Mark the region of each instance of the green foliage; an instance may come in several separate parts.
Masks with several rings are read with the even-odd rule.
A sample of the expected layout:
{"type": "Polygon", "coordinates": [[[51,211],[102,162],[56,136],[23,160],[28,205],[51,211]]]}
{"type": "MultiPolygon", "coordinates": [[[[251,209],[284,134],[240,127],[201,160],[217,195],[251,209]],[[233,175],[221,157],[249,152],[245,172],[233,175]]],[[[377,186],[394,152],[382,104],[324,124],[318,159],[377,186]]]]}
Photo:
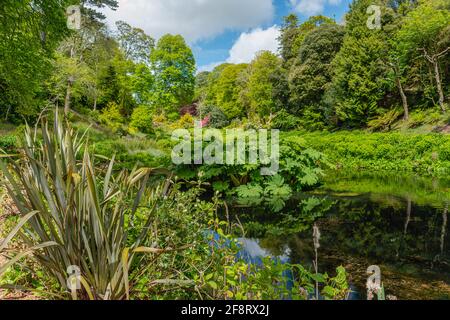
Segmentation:
{"type": "Polygon", "coordinates": [[[375,131],[390,131],[392,126],[394,122],[398,120],[402,113],[399,109],[392,109],[379,117],[375,119],[368,122],[368,128],[375,131]]]}
{"type": "Polygon", "coordinates": [[[134,95],[136,102],[142,105],[151,105],[153,97],[153,93],[151,89],[153,88],[154,84],[154,77],[150,68],[146,64],[140,63],[136,65],[134,72],[131,76],[132,87],[134,95]]]}
{"type": "Polygon", "coordinates": [[[9,184],[9,194],[20,212],[21,218],[17,225],[0,245],[1,252],[15,235],[19,235],[25,245],[25,249],[19,249],[0,269],[0,275],[9,267],[31,253],[33,258],[59,285],[63,289],[67,289],[66,279],[70,279],[70,266],[77,266],[80,271],[81,291],[69,290],[73,299],[85,298],[94,299],[118,299],[129,298],[130,287],[129,276],[135,272],[141,272],[149,267],[134,263],[139,253],[165,252],[163,249],[145,248],[141,246],[149,235],[150,219],[141,228],[134,231],[138,234],[134,239],[130,239],[128,230],[143,193],[142,184],[146,182],[153,170],[145,168],[134,170],[130,173],[123,172],[112,178],[113,160],[105,173],[95,169],[93,161],[82,141],[67,124],[63,125],[55,116],[55,131],[50,132],[46,120],[42,120],[42,144],[28,127],[23,144],[24,156],[17,162],[11,162],[11,170],[2,162],[1,167],[9,184]],[[26,223],[27,227],[21,230],[26,223]]]}
{"type": "Polygon", "coordinates": [[[371,5],[380,5],[383,11],[388,10],[388,6],[384,6],[384,1],[357,0],[352,3],[347,19],[346,32],[341,50],[337,54],[333,62],[334,74],[331,87],[327,93],[327,102],[329,106],[335,108],[334,114],[336,122],[351,127],[358,127],[365,126],[373,117],[377,116],[381,102],[389,90],[390,84],[388,74],[390,69],[389,62],[386,58],[389,52],[388,40],[390,36],[388,31],[391,27],[389,21],[382,21],[383,26],[381,30],[367,28],[367,8],[371,5]]]}
{"type": "Polygon", "coordinates": [[[277,72],[281,67],[281,61],[277,56],[272,53],[267,51],[263,51],[258,54],[248,67],[248,69],[245,75],[245,80],[246,86],[242,93],[241,99],[244,105],[249,104],[246,106],[247,114],[257,114],[260,116],[268,116],[275,110],[275,102],[273,96],[273,86],[272,82],[273,74],[277,72]]]}
{"type": "Polygon", "coordinates": [[[4,135],[0,136],[0,151],[2,151],[8,153],[9,153],[15,150],[18,145],[17,136],[13,134],[7,134],[9,135],[4,135]]]}
{"type": "Polygon", "coordinates": [[[237,261],[232,264],[227,263],[223,268],[219,268],[216,272],[206,274],[203,281],[207,281],[210,288],[210,293],[215,299],[240,300],[278,300],[282,299],[299,300],[310,300],[314,293],[314,284],[316,279],[322,288],[323,286],[322,294],[325,299],[344,299],[348,292],[348,286],[345,271],[341,266],[337,270],[337,276],[332,278],[325,274],[313,274],[302,266],[297,264],[289,264],[281,263],[278,259],[270,257],[262,258],[262,266],[259,267],[253,264],[249,264],[245,261],[237,261]],[[287,275],[293,275],[293,279],[289,280],[287,275]]]}
{"type": "Polygon", "coordinates": [[[153,114],[154,114],[151,108],[147,106],[140,106],[136,108],[135,108],[132,113],[129,125],[132,130],[136,130],[147,134],[152,132],[153,128],[153,114]]]}
{"type": "Polygon", "coordinates": [[[210,80],[209,79],[208,93],[204,104],[209,105],[214,105],[220,108],[230,120],[245,115],[245,110],[240,99],[241,87],[242,89],[243,73],[247,68],[247,64],[240,64],[236,65],[228,64],[224,64],[215,68],[209,76],[210,80]]]}
{"type": "Polygon", "coordinates": [[[180,118],[169,127],[172,129],[186,129],[193,128],[194,126],[194,118],[188,113],[187,113],[180,118]]]}
{"type": "Polygon", "coordinates": [[[408,13],[398,34],[399,45],[404,54],[404,58],[415,57],[421,53],[416,50],[423,47],[431,52],[436,53],[440,50],[445,49],[445,45],[449,44],[449,39],[442,38],[441,36],[445,36],[442,32],[447,28],[450,22],[450,11],[444,0],[437,0],[433,1],[425,0],[420,2],[416,8],[408,13]]]}
{"type": "MultiPolygon", "coordinates": [[[[344,36],[344,27],[334,24],[324,24],[311,31],[305,38],[289,72],[289,86],[291,94],[290,98],[293,112],[299,112],[307,106],[315,106],[318,110],[323,104],[323,96],[325,92],[327,84],[331,83],[331,78],[333,74],[331,63],[337,53],[340,49],[344,36]]],[[[322,111],[322,120],[326,113],[322,111]]]]}
{"type": "Polygon", "coordinates": [[[219,129],[225,127],[229,125],[229,121],[227,117],[221,109],[217,107],[210,105],[202,105],[201,107],[200,105],[198,112],[201,119],[202,119],[208,118],[208,126],[212,128],[217,128],[219,129]]]}
{"type": "Polygon", "coordinates": [[[408,134],[396,132],[397,133],[369,133],[356,131],[352,132],[322,133],[302,134],[310,146],[324,153],[331,162],[344,169],[351,169],[379,171],[414,172],[427,175],[445,176],[450,168],[450,164],[446,159],[445,152],[443,147],[449,139],[447,135],[439,134],[408,134]]]}
{"type": "Polygon", "coordinates": [[[95,86],[95,76],[93,71],[85,61],[79,59],[79,57],[73,56],[74,57],[67,56],[65,51],[70,50],[78,50],[72,47],[75,46],[82,46],[82,44],[78,43],[79,39],[74,36],[62,43],[53,63],[54,72],[48,82],[52,95],[62,102],[66,99],[67,90],[70,90],[71,99],[75,99],[79,100],[84,96],[88,95],[90,89],[95,86]],[[68,84],[70,81],[70,88],[68,88],[68,84]]]}
{"type": "Polygon", "coordinates": [[[439,109],[430,109],[428,110],[418,110],[412,113],[410,117],[406,123],[407,127],[412,129],[415,128],[425,125],[434,125],[438,123],[442,120],[442,113],[437,110],[439,109]]]}
{"type": "Polygon", "coordinates": [[[160,38],[155,49],[152,52],[150,57],[152,70],[155,78],[155,90],[152,104],[159,110],[165,110],[168,112],[178,111],[178,107],[191,103],[194,94],[195,82],[195,60],[191,50],[181,35],[170,35],[169,34],[160,38]]]}
{"type": "Polygon", "coordinates": [[[237,187],[235,192],[238,197],[239,204],[250,206],[258,206],[262,204],[269,206],[275,213],[283,209],[286,201],[289,200],[292,195],[292,190],[290,186],[286,184],[283,177],[279,175],[276,175],[264,182],[264,189],[261,185],[253,183],[237,187]]]}
{"type": "Polygon", "coordinates": [[[316,28],[322,25],[335,23],[333,19],[323,16],[313,16],[303,23],[299,25],[299,21],[298,17],[294,14],[290,14],[284,18],[284,22],[281,30],[281,34],[279,39],[281,47],[281,55],[286,65],[290,66],[295,58],[297,57],[301,46],[306,36],[312,31],[316,28]]]}
{"type": "Polygon", "coordinates": [[[32,9],[28,0],[4,0],[0,8],[0,14],[2,21],[0,29],[0,110],[7,118],[14,113],[25,116],[33,116],[38,110],[36,96],[42,89],[42,83],[49,74],[51,66],[49,57],[61,39],[68,33],[64,12],[70,1],[59,1],[53,0],[45,2],[37,1],[32,9]]]}
{"type": "Polygon", "coordinates": [[[131,60],[137,63],[148,64],[149,62],[151,52],[154,47],[154,39],[147,35],[145,33],[142,29],[134,28],[125,22],[123,21],[117,21],[116,25],[118,32],[117,40],[119,41],[121,47],[124,52],[126,57],[131,60]]]}
{"type": "Polygon", "coordinates": [[[272,128],[277,129],[288,131],[289,130],[297,129],[300,125],[301,119],[287,112],[286,110],[282,109],[281,111],[277,112],[271,123],[272,127],[272,128]]]}
{"type": "Polygon", "coordinates": [[[424,104],[433,106],[438,100],[442,111],[445,111],[445,87],[442,83],[448,81],[449,72],[448,71],[449,61],[445,56],[449,54],[445,50],[450,47],[450,10],[447,1],[439,0],[434,1],[424,0],[418,3],[417,7],[412,10],[405,16],[404,21],[399,30],[396,36],[398,53],[400,62],[408,71],[408,78],[413,81],[414,92],[422,95],[426,98],[424,104]]]}
{"type": "Polygon", "coordinates": [[[107,107],[103,110],[102,111],[99,117],[99,120],[104,124],[108,126],[113,132],[117,132],[122,126],[123,120],[124,120],[119,107],[116,103],[112,102],[110,102],[107,107]]]}

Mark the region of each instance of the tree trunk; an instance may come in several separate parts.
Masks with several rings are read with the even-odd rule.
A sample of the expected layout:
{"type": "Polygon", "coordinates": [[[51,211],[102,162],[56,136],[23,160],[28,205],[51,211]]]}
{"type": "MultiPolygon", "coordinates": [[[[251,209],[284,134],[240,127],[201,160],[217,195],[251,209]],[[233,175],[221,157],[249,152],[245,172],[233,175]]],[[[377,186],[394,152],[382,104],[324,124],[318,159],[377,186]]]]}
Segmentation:
{"type": "Polygon", "coordinates": [[[409,118],[409,108],[407,98],[404,92],[402,84],[399,76],[396,77],[397,84],[402,101],[402,103],[404,111],[404,120],[408,120],[409,118]]]}
{"type": "Polygon", "coordinates": [[[443,112],[446,112],[445,99],[444,92],[442,87],[442,83],[439,68],[439,59],[443,57],[450,51],[450,47],[447,47],[446,49],[439,53],[430,56],[424,48],[422,48],[418,49],[424,53],[424,57],[433,65],[436,83],[437,88],[439,96],[439,103],[440,107],[443,112]]]}
{"type": "Polygon", "coordinates": [[[5,121],[8,121],[9,113],[11,109],[11,105],[9,104],[6,114],[5,119],[5,121]]]}
{"type": "Polygon", "coordinates": [[[443,90],[442,85],[439,68],[439,63],[437,58],[433,61],[435,76],[437,87],[438,92],[439,96],[439,104],[441,108],[441,109],[444,113],[446,111],[444,94],[443,90]]]}
{"type": "Polygon", "coordinates": [[[397,85],[402,101],[402,103],[404,111],[404,120],[408,120],[409,118],[409,109],[407,97],[405,94],[402,83],[401,82],[401,76],[400,78],[401,73],[398,61],[390,63],[391,66],[394,72],[396,85],[397,85]]]}
{"type": "Polygon", "coordinates": [[[70,109],[71,91],[72,86],[72,82],[69,78],[66,91],[66,94],[64,108],[64,114],[67,116],[69,113],[70,109]]]}
{"type": "MultiPolygon", "coordinates": [[[[65,116],[67,116],[70,110],[71,98],[71,91],[74,80],[73,80],[72,76],[69,76],[67,85],[65,101],[64,108],[64,112],[65,116]]],[[[72,60],[75,56],[75,49],[73,45],[70,49],[70,57],[72,60]]]]}

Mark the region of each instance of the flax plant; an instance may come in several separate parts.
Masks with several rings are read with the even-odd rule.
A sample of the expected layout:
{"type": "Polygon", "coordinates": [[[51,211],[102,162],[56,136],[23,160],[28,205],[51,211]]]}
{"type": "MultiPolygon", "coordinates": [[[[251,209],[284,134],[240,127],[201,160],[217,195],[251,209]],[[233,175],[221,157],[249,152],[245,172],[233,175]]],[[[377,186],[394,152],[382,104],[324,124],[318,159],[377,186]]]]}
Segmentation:
{"type": "MultiPolygon", "coordinates": [[[[130,299],[130,289],[129,276],[133,271],[139,273],[150,267],[137,264],[137,254],[142,253],[152,254],[156,256],[163,253],[164,249],[141,247],[147,241],[152,214],[139,230],[134,229],[131,238],[132,220],[151,175],[160,173],[146,167],[114,174],[114,157],[103,171],[94,167],[94,159],[85,146],[85,137],[75,133],[68,122],[60,118],[56,111],[53,129],[50,131],[49,121],[44,118],[40,120],[40,130],[26,127],[21,155],[7,164],[0,161],[0,167],[5,178],[5,185],[21,216],[17,225],[6,238],[0,241],[0,253],[8,257],[7,263],[0,265],[0,276],[11,266],[27,256],[35,260],[45,272],[57,281],[67,297],[75,299],[130,299]],[[7,246],[15,236],[23,243],[25,248],[18,252],[12,252],[7,246]],[[71,286],[68,280],[73,276],[70,272],[75,269],[79,271],[75,276],[80,286],[71,286]]],[[[156,196],[152,206],[149,210],[155,210],[159,200],[156,196]]],[[[160,188],[160,195],[167,191],[167,185],[160,188]]]]}

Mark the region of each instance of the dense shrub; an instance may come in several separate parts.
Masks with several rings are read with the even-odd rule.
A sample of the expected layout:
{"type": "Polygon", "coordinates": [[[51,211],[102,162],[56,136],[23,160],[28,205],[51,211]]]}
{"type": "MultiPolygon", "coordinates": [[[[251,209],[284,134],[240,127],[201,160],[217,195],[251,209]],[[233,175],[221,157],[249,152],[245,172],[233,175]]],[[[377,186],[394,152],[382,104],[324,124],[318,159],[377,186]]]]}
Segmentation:
{"type": "Polygon", "coordinates": [[[0,149],[6,152],[10,152],[14,150],[17,146],[17,138],[15,135],[11,134],[8,135],[0,136],[0,149]]]}
{"type": "Polygon", "coordinates": [[[113,132],[116,132],[120,130],[124,119],[122,115],[121,116],[120,107],[114,102],[110,102],[106,108],[102,110],[101,115],[100,113],[99,119],[102,123],[109,127],[113,132]]]}
{"type": "Polygon", "coordinates": [[[188,113],[184,115],[179,119],[179,120],[173,123],[170,127],[172,129],[186,129],[193,128],[194,126],[194,118],[188,113]]]}
{"type": "MultiPolygon", "coordinates": [[[[208,183],[216,191],[223,192],[229,196],[236,196],[243,205],[269,205],[274,212],[282,209],[285,203],[293,193],[311,189],[319,184],[323,175],[323,169],[329,168],[329,163],[323,154],[307,146],[304,139],[297,137],[287,137],[280,141],[279,168],[272,176],[262,174],[262,168],[266,168],[271,165],[261,163],[259,158],[256,164],[212,165],[205,164],[199,165],[180,165],[175,168],[176,174],[181,178],[188,180],[198,177],[203,181],[208,183]]],[[[247,145],[245,158],[249,159],[249,146],[247,145]]],[[[227,141],[231,138],[227,135],[227,141]]]]}
{"type": "Polygon", "coordinates": [[[153,113],[151,109],[147,106],[140,106],[136,108],[133,111],[129,125],[131,130],[134,131],[139,131],[147,134],[152,132],[153,126],[152,119],[153,121],[153,113]]]}
{"type": "Polygon", "coordinates": [[[370,130],[377,131],[385,131],[390,130],[395,121],[397,121],[400,116],[403,113],[398,109],[393,109],[389,111],[388,111],[380,116],[368,122],[368,126],[370,130]]]}
{"type": "Polygon", "coordinates": [[[272,121],[272,128],[276,129],[285,130],[289,130],[296,129],[298,128],[300,123],[300,119],[297,117],[287,112],[286,110],[282,109],[281,111],[277,113],[272,121]]]}
{"type": "Polygon", "coordinates": [[[223,111],[221,109],[211,105],[204,105],[199,108],[199,115],[202,119],[202,120],[206,118],[208,119],[207,124],[209,127],[216,128],[222,128],[228,125],[229,125],[229,121],[227,117],[223,111]]]}
{"type": "Polygon", "coordinates": [[[327,155],[332,162],[344,168],[379,170],[391,170],[436,175],[446,175],[450,169],[450,136],[442,134],[406,134],[397,132],[393,133],[368,133],[359,131],[347,132],[332,133],[305,133],[293,132],[285,134],[285,136],[296,135],[301,135],[307,140],[308,144],[327,155]]]}

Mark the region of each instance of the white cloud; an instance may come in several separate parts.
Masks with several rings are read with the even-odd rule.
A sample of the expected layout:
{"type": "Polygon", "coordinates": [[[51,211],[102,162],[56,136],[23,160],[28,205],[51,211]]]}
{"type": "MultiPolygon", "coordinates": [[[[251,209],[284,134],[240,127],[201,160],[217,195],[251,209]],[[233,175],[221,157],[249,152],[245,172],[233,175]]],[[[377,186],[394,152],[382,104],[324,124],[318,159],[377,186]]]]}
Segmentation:
{"type": "Polygon", "coordinates": [[[324,9],[326,5],[339,5],[341,2],[341,0],[290,0],[290,2],[293,8],[298,12],[306,16],[310,16],[319,14],[323,13],[324,9]]]}
{"type": "Polygon", "coordinates": [[[108,23],[112,25],[115,21],[123,20],[144,30],[153,37],[158,38],[167,33],[180,34],[184,36],[188,42],[192,43],[215,36],[229,30],[241,30],[255,27],[263,23],[272,21],[275,9],[271,0],[119,0],[119,9],[115,12],[109,9],[105,10],[108,23]]]}
{"type": "Polygon", "coordinates": [[[242,33],[238,39],[230,50],[230,55],[226,62],[233,63],[247,63],[254,59],[256,53],[260,51],[265,50],[270,51],[274,53],[278,53],[279,44],[278,39],[280,32],[279,28],[276,26],[274,26],[264,30],[260,28],[255,29],[247,33],[242,33]]]}
{"type": "Polygon", "coordinates": [[[230,50],[228,59],[226,61],[214,62],[207,65],[201,66],[198,68],[198,72],[205,71],[210,71],[222,63],[232,63],[236,64],[241,63],[248,63],[252,61],[258,52],[265,50],[278,54],[279,44],[278,38],[280,34],[279,28],[276,25],[266,29],[257,28],[249,32],[242,33],[230,50]]]}

